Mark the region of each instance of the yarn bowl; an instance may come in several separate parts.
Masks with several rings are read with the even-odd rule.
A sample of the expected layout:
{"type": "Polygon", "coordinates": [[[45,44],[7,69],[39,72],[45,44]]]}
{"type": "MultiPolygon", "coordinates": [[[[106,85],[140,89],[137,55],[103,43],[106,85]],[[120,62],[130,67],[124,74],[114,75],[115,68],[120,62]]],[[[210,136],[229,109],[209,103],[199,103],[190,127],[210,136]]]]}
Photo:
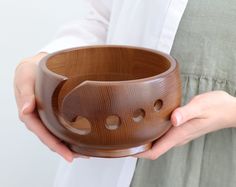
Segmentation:
{"type": "Polygon", "coordinates": [[[38,113],[40,118],[49,131],[61,140],[73,151],[87,156],[112,158],[133,155],[147,150],[151,148],[153,142],[166,133],[171,126],[170,117],[173,110],[179,106],[181,101],[181,83],[178,65],[175,59],[168,55],[158,51],[139,47],[108,45],[101,46],[92,46],[75,48],[61,51],[48,55],[40,61],[37,72],[35,90],[38,113]]]}

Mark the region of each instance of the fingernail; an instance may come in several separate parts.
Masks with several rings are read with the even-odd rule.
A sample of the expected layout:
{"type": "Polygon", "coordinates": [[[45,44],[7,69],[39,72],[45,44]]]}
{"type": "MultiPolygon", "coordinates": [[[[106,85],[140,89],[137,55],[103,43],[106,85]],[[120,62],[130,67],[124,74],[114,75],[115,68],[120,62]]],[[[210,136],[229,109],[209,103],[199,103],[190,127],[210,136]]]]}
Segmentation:
{"type": "Polygon", "coordinates": [[[24,114],[26,113],[27,108],[29,108],[31,103],[29,102],[25,102],[22,108],[21,112],[24,114]]]}
{"type": "Polygon", "coordinates": [[[80,158],[89,159],[90,157],[78,154],[74,154],[75,159],[76,158],[80,158]]]}
{"type": "Polygon", "coordinates": [[[181,121],[182,119],[181,115],[176,115],[176,126],[177,126],[181,125],[181,121]]]}
{"type": "Polygon", "coordinates": [[[73,161],[73,157],[69,156],[66,156],[66,160],[70,163],[73,161]]]}

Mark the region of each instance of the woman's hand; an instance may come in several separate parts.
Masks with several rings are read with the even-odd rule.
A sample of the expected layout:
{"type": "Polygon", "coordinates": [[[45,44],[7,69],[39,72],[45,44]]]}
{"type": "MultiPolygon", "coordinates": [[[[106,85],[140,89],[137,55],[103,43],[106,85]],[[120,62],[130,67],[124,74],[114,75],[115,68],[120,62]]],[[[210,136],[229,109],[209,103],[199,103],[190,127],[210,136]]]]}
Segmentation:
{"type": "Polygon", "coordinates": [[[220,129],[234,127],[236,126],[236,98],[230,95],[223,91],[213,91],[211,92],[205,93],[194,97],[188,104],[182,107],[177,108],[172,114],[171,119],[173,126],[165,135],[156,141],[153,145],[152,149],[134,156],[141,158],[145,158],[154,160],[172,148],[176,146],[182,145],[203,135],[220,129]]]}
{"type": "Polygon", "coordinates": [[[81,156],[71,151],[58,139],[50,133],[40,120],[35,108],[36,107],[34,90],[36,73],[37,65],[36,63],[40,61],[43,57],[47,55],[46,53],[40,53],[33,57],[23,60],[17,67],[15,71],[14,87],[15,91],[15,95],[18,108],[19,117],[21,121],[25,124],[28,129],[38,136],[39,139],[53,151],[59,154],[65,159],[70,162],[72,161],[74,157],[78,157],[81,156]]]}

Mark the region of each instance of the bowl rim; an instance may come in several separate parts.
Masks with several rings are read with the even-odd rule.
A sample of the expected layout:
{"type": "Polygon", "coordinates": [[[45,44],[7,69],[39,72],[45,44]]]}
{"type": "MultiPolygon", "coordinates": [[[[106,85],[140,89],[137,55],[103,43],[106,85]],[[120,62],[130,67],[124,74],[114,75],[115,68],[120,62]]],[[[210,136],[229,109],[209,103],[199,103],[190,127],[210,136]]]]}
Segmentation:
{"type": "Polygon", "coordinates": [[[49,59],[54,56],[58,54],[83,49],[104,48],[120,48],[133,49],[142,50],[156,54],[160,55],[167,59],[170,63],[170,67],[165,71],[159,74],[153,76],[142,78],[129,80],[115,81],[106,81],[90,80],[86,80],[81,83],[80,86],[86,84],[107,85],[116,85],[134,83],[138,83],[154,81],[159,80],[166,77],[169,74],[174,71],[177,65],[177,62],[175,58],[174,58],[170,55],[160,51],[154,49],[142,47],[127,45],[109,45],[103,44],[105,45],[92,45],[77,47],[70,48],[62,50],[57,51],[49,54],[42,58],[39,62],[39,66],[44,72],[52,75],[53,77],[58,78],[65,81],[71,79],[67,77],[56,73],[48,69],[46,64],[49,59]]]}

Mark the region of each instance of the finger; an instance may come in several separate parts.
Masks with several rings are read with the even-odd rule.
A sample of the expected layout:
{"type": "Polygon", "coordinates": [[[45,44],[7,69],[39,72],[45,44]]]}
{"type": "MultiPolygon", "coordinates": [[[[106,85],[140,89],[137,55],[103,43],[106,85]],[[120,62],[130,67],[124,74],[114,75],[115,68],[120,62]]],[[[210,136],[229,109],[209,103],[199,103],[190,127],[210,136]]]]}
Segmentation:
{"type": "Polygon", "coordinates": [[[212,122],[208,120],[199,118],[201,119],[194,119],[190,120],[182,125],[178,127],[173,127],[164,135],[154,143],[151,149],[147,151],[137,155],[135,155],[139,158],[146,158],[154,160],[165,153],[172,148],[176,146],[184,145],[192,140],[210,132],[217,130],[216,128],[208,124],[212,124],[212,122]]]}
{"type": "Polygon", "coordinates": [[[17,68],[15,78],[15,91],[16,99],[18,107],[19,112],[25,114],[33,112],[35,107],[34,85],[35,79],[36,64],[32,63],[28,62],[30,63],[24,63],[17,68]]]}
{"type": "Polygon", "coordinates": [[[21,109],[21,113],[26,114],[32,113],[34,111],[36,103],[35,105],[35,96],[33,95],[30,96],[26,96],[28,97],[24,99],[24,103],[21,109]]]}
{"type": "Polygon", "coordinates": [[[202,106],[201,102],[191,101],[186,105],[181,107],[180,107],[174,110],[171,116],[171,121],[174,126],[179,126],[190,120],[194,119],[195,118],[201,118],[202,116],[202,106]]]}
{"type": "Polygon", "coordinates": [[[178,132],[178,127],[172,127],[168,132],[154,143],[151,149],[145,152],[135,155],[135,157],[141,158],[145,158],[153,160],[157,159],[160,156],[169,150],[181,141],[181,136],[178,132]]]}
{"type": "Polygon", "coordinates": [[[57,138],[51,134],[48,130],[42,123],[38,118],[36,114],[33,113],[31,114],[24,115],[23,119],[25,123],[29,130],[30,130],[35,134],[37,135],[40,140],[52,150],[59,154],[60,155],[66,160],[69,162],[72,162],[74,156],[71,150],[57,138]]]}

